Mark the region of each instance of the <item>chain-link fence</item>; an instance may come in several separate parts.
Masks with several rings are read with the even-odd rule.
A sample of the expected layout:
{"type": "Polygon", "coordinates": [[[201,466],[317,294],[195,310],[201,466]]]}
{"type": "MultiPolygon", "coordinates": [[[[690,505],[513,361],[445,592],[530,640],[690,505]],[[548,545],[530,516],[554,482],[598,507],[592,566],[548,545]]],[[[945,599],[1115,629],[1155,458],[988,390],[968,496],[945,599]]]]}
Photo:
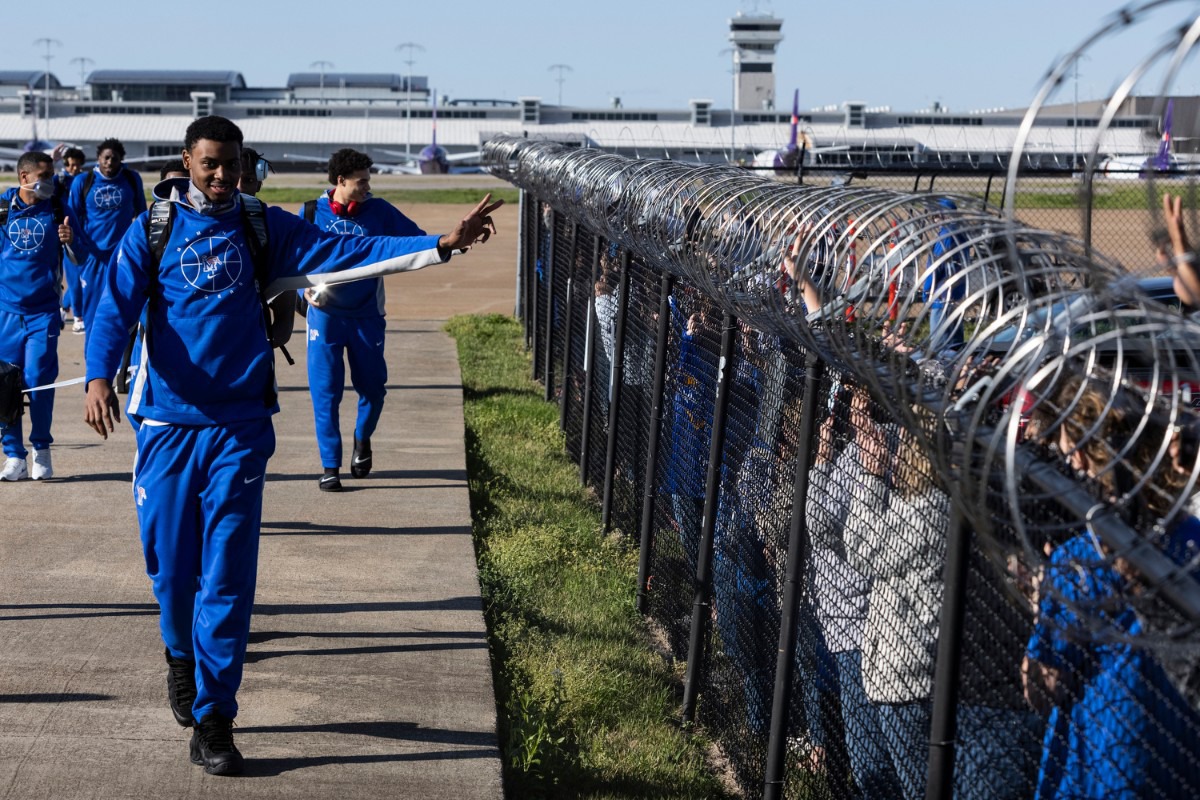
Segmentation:
{"type": "Polygon", "coordinates": [[[949,208],[942,199],[869,188],[790,189],[723,170],[641,162],[514,141],[492,157],[523,190],[520,298],[537,375],[562,406],[567,445],[602,498],[604,520],[640,546],[639,602],[686,668],[682,715],[713,732],[747,792],[766,796],[863,797],[1194,796],[1200,789],[1195,524],[1185,505],[1196,483],[1194,419],[1184,396],[1200,328],[1143,296],[1115,264],[1088,259],[1086,249],[1028,226],[1008,227],[985,209],[949,208]],[[949,277],[929,279],[954,260],[949,277]]]}

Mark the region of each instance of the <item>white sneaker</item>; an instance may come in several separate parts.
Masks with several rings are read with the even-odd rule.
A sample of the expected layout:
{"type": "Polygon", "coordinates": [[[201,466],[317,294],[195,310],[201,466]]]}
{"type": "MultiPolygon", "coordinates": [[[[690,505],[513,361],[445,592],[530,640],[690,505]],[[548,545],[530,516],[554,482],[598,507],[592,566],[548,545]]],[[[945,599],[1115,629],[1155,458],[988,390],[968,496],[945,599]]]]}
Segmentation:
{"type": "Polygon", "coordinates": [[[29,478],[25,458],[13,457],[8,457],[5,462],[2,470],[0,470],[0,480],[7,481],[17,481],[29,478]]]}
{"type": "Polygon", "coordinates": [[[60,311],[60,318],[63,324],[67,321],[68,313],[67,309],[63,308],[60,311]]]}
{"type": "Polygon", "coordinates": [[[53,471],[50,452],[48,448],[40,450],[34,449],[30,470],[30,476],[32,480],[39,480],[53,478],[53,471]]]}
{"type": "Polygon", "coordinates": [[[83,319],[76,319],[73,324],[72,329],[73,334],[83,334],[85,331],[85,325],[83,319]]]}

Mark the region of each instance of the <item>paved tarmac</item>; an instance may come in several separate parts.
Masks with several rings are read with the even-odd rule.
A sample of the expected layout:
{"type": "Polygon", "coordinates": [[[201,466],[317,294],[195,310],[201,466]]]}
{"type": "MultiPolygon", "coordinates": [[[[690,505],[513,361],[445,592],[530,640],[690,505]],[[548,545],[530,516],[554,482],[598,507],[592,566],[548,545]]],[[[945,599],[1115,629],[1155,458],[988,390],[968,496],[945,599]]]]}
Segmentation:
{"type": "MultiPolygon", "coordinates": [[[[453,344],[436,323],[390,317],[388,331],[389,397],[380,428],[373,438],[375,470],[366,481],[347,480],[340,496],[317,491],[319,469],[306,379],[302,327],[293,340],[294,368],[278,360],[283,412],[275,417],[278,445],[268,473],[255,612],[235,738],[248,760],[245,778],[213,778],[187,761],[189,732],[177,726],[168,709],[156,607],[145,575],[130,489],[134,442],[127,423],[105,443],[82,423],[82,389],[77,386],[57,391],[53,481],[0,484],[0,798],[17,800],[95,798],[498,798],[502,796],[494,699],[472,542],[465,466],[460,378],[453,344]]],[[[82,339],[67,328],[60,345],[61,379],[82,375],[82,339]]],[[[342,435],[351,442],[355,397],[350,389],[342,405],[342,435]]]]}

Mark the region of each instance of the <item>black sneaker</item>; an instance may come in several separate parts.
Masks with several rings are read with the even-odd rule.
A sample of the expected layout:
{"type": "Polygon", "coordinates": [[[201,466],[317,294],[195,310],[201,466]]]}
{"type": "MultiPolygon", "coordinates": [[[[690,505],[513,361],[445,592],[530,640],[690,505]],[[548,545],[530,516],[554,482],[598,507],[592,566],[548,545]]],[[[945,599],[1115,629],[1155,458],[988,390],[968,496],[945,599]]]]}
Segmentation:
{"type": "Polygon", "coordinates": [[[354,442],[354,446],[351,463],[351,475],[355,478],[364,478],[368,476],[372,467],[372,452],[369,438],[361,441],[355,436],[354,442]]]}
{"type": "Polygon", "coordinates": [[[327,468],[324,473],[319,482],[319,489],[324,492],[342,492],[342,486],[340,479],[339,472],[336,468],[327,468]]]}
{"type": "Polygon", "coordinates": [[[196,724],[190,744],[190,763],[203,766],[206,773],[214,775],[233,775],[242,774],[244,767],[244,759],[234,744],[232,732],[233,721],[214,711],[196,724]]]}
{"type": "Polygon", "coordinates": [[[193,725],[192,707],[197,696],[195,681],[195,662],[189,660],[173,657],[169,650],[164,650],[168,667],[167,684],[169,705],[178,724],[185,728],[193,725]]]}

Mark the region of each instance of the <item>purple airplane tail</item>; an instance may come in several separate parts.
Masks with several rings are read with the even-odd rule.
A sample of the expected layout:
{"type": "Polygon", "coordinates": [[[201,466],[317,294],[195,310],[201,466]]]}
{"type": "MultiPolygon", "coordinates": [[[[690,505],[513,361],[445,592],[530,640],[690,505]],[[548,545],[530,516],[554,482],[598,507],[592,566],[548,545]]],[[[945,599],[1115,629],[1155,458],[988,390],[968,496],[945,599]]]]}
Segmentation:
{"type": "Polygon", "coordinates": [[[1173,99],[1169,99],[1166,108],[1163,119],[1163,130],[1159,148],[1152,162],[1152,166],[1155,171],[1167,171],[1171,169],[1171,135],[1173,111],[1173,99]]]}

